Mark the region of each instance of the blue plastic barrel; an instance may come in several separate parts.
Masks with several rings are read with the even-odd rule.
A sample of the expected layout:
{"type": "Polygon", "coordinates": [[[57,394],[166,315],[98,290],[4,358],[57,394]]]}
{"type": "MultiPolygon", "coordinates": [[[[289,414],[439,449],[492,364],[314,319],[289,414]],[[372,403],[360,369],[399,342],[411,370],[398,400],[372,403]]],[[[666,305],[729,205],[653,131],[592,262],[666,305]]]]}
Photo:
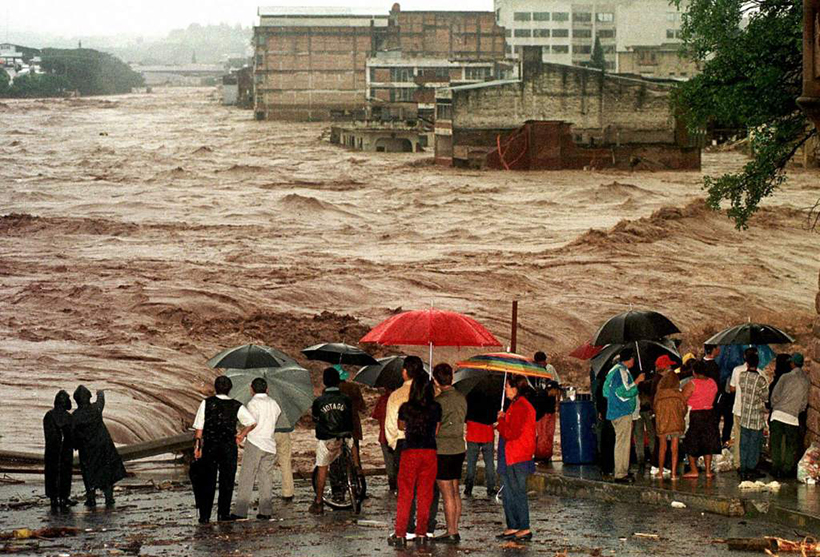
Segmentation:
{"type": "Polygon", "coordinates": [[[564,464],[576,465],[594,463],[596,455],[596,440],[595,429],[596,415],[592,400],[567,400],[560,403],[560,429],[562,456],[562,460],[564,464]]]}

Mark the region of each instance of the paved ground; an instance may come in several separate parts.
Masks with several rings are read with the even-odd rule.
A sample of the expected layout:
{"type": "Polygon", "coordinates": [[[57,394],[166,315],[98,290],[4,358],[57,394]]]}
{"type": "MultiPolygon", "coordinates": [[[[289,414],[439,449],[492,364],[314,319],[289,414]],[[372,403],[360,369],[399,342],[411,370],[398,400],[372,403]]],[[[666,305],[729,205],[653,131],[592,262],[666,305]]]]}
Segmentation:
{"type": "MultiPolygon", "coordinates": [[[[18,528],[71,527],[81,529],[77,536],[58,539],[0,542],[0,553],[31,555],[197,555],[320,556],[346,556],[394,553],[385,543],[395,511],[395,499],[388,495],[382,477],[371,477],[369,489],[372,494],[359,518],[348,513],[328,511],[320,518],[306,514],[311,494],[307,482],[297,482],[297,497],[292,504],[278,503],[272,521],[252,520],[203,526],[196,524],[192,496],[187,486],[176,484],[167,489],[131,488],[118,492],[117,509],[89,512],[79,506],[69,514],[52,514],[40,496],[43,484],[29,477],[25,485],[3,485],[0,494],[0,534],[18,528]]],[[[465,501],[461,546],[432,548],[432,554],[441,556],[472,555],[592,555],[643,556],[740,555],[713,541],[727,538],[772,535],[795,539],[809,533],[754,520],[740,520],[698,512],[646,505],[641,507],[532,494],[531,503],[535,540],[526,546],[507,547],[493,538],[503,527],[501,505],[482,497],[465,501]],[[658,535],[657,539],[635,536],[639,533],[658,535]]],[[[123,485],[145,485],[145,478],[128,479],[123,485]]],[[[417,553],[411,549],[401,553],[417,553]]]]}

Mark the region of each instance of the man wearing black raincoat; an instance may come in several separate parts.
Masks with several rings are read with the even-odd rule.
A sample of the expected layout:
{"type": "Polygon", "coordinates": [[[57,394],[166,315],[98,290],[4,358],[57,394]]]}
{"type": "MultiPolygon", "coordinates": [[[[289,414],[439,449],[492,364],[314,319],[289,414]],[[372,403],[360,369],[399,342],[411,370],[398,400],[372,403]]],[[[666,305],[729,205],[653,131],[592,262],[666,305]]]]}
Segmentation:
{"type": "Polygon", "coordinates": [[[121,458],[103,421],[102,414],[105,402],[104,391],[98,391],[96,401],[91,404],[91,392],[81,384],[75,391],[73,397],[79,407],[73,412],[74,432],[74,443],[79,452],[80,464],[87,495],[85,506],[96,507],[96,489],[102,490],[105,496],[106,506],[114,506],[113,487],[116,482],[126,477],[126,472],[121,458]]]}
{"type": "Polygon", "coordinates": [[[45,443],[44,461],[45,465],[45,486],[46,496],[50,499],[52,509],[64,508],[77,503],[69,499],[71,488],[73,460],[72,427],[72,416],[69,412],[72,406],[68,393],[64,390],[60,390],[55,397],[54,408],[46,413],[43,419],[43,424],[45,443]]]}

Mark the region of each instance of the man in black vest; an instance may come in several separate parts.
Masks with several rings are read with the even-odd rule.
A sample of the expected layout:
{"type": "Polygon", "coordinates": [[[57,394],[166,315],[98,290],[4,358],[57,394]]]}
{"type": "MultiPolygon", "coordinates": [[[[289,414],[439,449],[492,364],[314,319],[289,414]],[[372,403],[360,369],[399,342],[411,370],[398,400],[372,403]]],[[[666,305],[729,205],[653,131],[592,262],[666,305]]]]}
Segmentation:
{"type": "Polygon", "coordinates": [[[202,495],[198,502],[200,523],[208,523],[210,519],[218,476],[219,480],[219,491],[217,517],[219,521],[233,520],[230,510],[237,465],[238,446],[255,426],[256,421],[247,409],[239,402],[230,398],[228,394],[232,388],[231,379],[225,376],[218,376],[214,384],[216,395],[205,399],[200,405],[194,422],[195,436],[195,459],[202,459],[203,475],[202,495]],[[244,429],[237,435],[237,422],[241,423],[244,429]]]}

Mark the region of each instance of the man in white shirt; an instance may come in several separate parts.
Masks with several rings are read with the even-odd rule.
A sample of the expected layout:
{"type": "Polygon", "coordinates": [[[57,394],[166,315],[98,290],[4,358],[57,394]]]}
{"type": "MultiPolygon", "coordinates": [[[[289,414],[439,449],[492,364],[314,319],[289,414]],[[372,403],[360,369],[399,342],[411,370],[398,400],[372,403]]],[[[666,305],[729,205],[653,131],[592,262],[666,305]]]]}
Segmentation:
{"type": "Polygon", "coordinates": [[[741,389],[739,384],[740,374],[746,371],[748,366],[746,362],[751,354],[758,356],[758,350],[754,346],[747,348],[744,352],[744,363],[734,368],[732,372],[731,378],[727,386],[729,392],[734,393],[734,401],[732,411],[734,417],[732,431],[732,436],[733,440],[732,449],[733,461],[735,469],[740,469],[740,420],[742,404],[742,400],[741,389]]]}
{"type": "Polygon", "coordinates": [[[255,378],[251,384],[252,398],[248,404],[248,410],[256,421],[256,425],[247,435],[247,441],[243,455],[243,460],[239,478],[239,484],[234,514],[237,519],[246,518],[255,480],[259,473],[259,504],[257,518],[261,520],[270,520],[272,510],[272,481],[276,456],[275,427],[281,411],[279,405],[267,395],[267,382],[262,378],[255,378]]]}
{"type": "Polygon", "coordinates": [[[199,523],[209,523],[218,478],[219,482],[218,521],[229,521],[234,519],[230,512],[231,502],[235,481],[238,452],[237,447],[248,433],[255,427],[256,421],[250,413],[242,404],[228,396],[232,386],[231,379],[224,375],[216,378],[214,385],[216,395],[206,399],[201,403],[196,415],[193,426],[196,431],[194,455],[196,460],[202,459],[201,493],[197,500],[199,512],[199,523]],[[241,423],[243,429],[237,434],[237,422],[241,423]]]}

